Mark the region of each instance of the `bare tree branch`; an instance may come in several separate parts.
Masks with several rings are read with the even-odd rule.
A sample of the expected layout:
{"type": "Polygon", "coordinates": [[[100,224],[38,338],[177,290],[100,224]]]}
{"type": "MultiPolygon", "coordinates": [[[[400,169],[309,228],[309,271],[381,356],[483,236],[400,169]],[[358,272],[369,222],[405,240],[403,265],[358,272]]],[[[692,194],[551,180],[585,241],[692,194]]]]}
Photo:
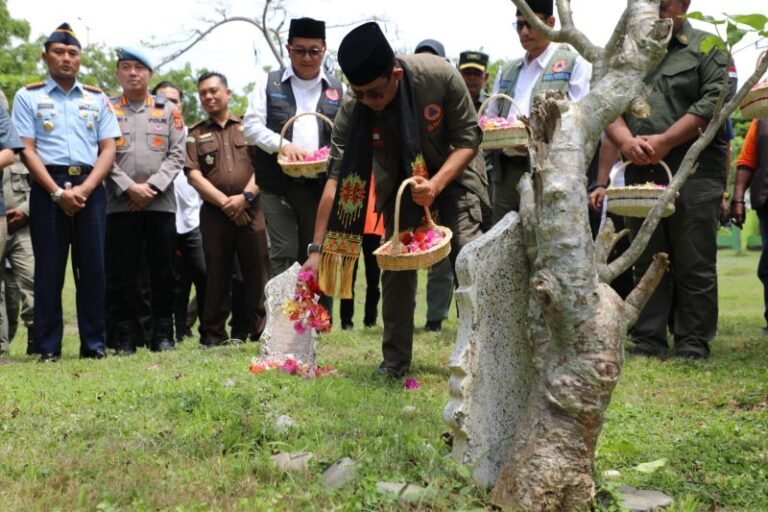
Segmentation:
{"type": "Polygon", "coordinates": [[[584,33],[579,30],[574,26],[568,0],[557,0],[558,10],[560,15],[562,28],[560,30],[556,30],[543,23],[524,0],[511,0],[516,7],[520,10],[531,25],[533,27],[542,32],[550,41],[557,42],[566,42],[572,44],[581,55],[587,60],[591,62],[598,60],[602,53],[602,49],[591,42],[584,33]]]}
{"type": "Polygon", "coordinates": [[[626,325],[627,330],[631,328],[634,324],[663,277],[669,265],[669,259],[667,253],[658,253],[653,257],[653,261],[635,288],[630,292],[625,301],[624,306],[626,325]]]}

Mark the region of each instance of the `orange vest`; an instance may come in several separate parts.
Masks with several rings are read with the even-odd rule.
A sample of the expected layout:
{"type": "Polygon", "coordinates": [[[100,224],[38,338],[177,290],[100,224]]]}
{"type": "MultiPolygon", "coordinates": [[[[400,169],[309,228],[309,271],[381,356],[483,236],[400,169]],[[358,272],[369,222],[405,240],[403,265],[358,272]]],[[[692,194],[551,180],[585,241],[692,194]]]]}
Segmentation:
{"type": "Polygon", "coordinates": [[[371,173],[371,177],[369,191],[369,195],[366,213],[364,229],[364,234],[374,234],[382,236],[384,235],[384,224],[383,219],[376,213],[375,208],[376,200],[373,173],[371,173]]]}

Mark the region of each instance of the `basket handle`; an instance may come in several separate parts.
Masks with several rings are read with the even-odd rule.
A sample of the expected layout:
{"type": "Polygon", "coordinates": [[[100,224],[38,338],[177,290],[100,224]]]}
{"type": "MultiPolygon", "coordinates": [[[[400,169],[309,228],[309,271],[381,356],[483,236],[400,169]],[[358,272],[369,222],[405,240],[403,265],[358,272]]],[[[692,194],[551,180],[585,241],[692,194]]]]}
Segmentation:
{"type": "MultiPolygon", "coordinates": [[[[662,159],[659,163],[661,164],[666,173],[668,178],[668,182],[671,183],[673,179],[670,168],[662,159]]],[[[625,172],[627,166],[633,163],[631,160],[624,160],[621,165],[617,171],[617,174],[625,172]]]]}
{"type": "MultiPolygon", "coordinates": [[[[399,224],[401,203],[402,194],[408,185],[416,185],[417,181],[414,177],[410,177],[402,182],[398,190],[396,197],[394,225],[394,229],[391,244],[392,245],[391,252],[394,255],[399,254],[400,250],[399,224]]],[[[424,207],[427,226],[433,227],[435,225],[428,207],[424,207]]]]}
{"type": "Polygon", "coordinates": [[[522,115],[522,111],[518,103],[511,97],[506,94],[502,93],[498,93],[490,96],[483,102],[478,110],[478,118],[481,117],[487,108],[491,101],[497,98],[503,98],[511,102],[512,106],[514,107],[518,114],[518,115],[522,115]]]}
{"type": "Polygon", "coordinates": [[[298,114],[292,117],[286,122],[281,130],[280,135],[280,140],[278,152],[281,154],[282,153],[284,137],[287,130],[298,118],[309,115],[318,117],[326,122],[333,129],[333,122],[329,118],[322,114],[318,112],[303,112],[305,113],[298,114]]]}

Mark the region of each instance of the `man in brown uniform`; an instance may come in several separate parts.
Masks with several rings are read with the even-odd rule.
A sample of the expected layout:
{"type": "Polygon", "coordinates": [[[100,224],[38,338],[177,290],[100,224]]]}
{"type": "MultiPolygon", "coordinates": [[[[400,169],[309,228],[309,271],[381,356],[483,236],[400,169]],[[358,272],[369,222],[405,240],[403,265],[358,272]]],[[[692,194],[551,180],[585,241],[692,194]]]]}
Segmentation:
{"type": "MultiPolygon", "coordinates": [[[[488,204],[486,175],[483,160],[478,151],[481,137],[474,106],[459,72],[445,59],[431,55],[409,55],[396,57],[378,25],[372,22],[356,28],[343,39],[338,52],[339,63],[350,83],[352,93],[347,96],[335,120],[328,180],[319,206],[314,241],[306,267],[317,269],[321,262],[319,245],[325,241],[320,279],[323,286],[326,262],[336,256],[352,256],[335,251],[340,246],[334,242],[355,242],[355,233],[335,227],[339,218],[335,202],[348,197],[349,185],[360,179],[366,188],[373,166],[375,177],[376,210],[383,213],[388,238],[392,234],[396,190],[414,167],[422,167],[428,177],[417,178],[418,184],[404,198],[399,229],[416,227],[424,213],[423,207],[437,207],[442,224],[453,230],[451,257],[453,262],[462,247],[481,233],[481,203],[488,204]]],[[[402,376],[409,371],[412,353],[416,283],[416,271],[384,271],[382,275],[383,295],[383,361],[376,373],[394,377],[402,376]]]]}
{"type": "Polygon", "coordinates": [[[187,140],[187,158],[185,169],[190,183],[200,194],[204,201],[200,215],[200,225],[207,270],[206,302],[203,317],[201,342],[204,347],[223,344],[228,338],[224,324],[230,311],[230,292],[233,261],[236,254],[242,271],[247,292],[246,300],[251,334],[257,340],[265,324],[264,289],[269,273],[268,252],[264,216],[257,197],[259,190],[254,180],[254,170],[246,143],[241,119],[229,112],[228,105],[232,98],[226,77],[218,73],[206,73],[198,79],[199,100],[210,118],[195,125],[190,131],[187,140]]]}

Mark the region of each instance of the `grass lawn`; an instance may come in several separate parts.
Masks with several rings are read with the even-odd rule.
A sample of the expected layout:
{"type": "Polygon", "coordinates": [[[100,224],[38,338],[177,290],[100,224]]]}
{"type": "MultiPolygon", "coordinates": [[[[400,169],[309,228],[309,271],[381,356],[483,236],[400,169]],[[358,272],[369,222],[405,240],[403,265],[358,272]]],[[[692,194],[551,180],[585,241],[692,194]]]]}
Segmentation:
{"type": "MultiPolygon", "coordinates": [[[[455,310],[440,333],[416,332],[413,373],[423,386],[411,391],[372,377],[372,370],[380,361],[380,329],[335,330],[320,340],[318,362],[335,366],[341,375],[308,380],[272,372],[253,376],[246,368],[259,347],[252,343],[200,352],[193,340],[185,341],[174,353],[154,354],[143,351],[133,357],[80,362],[71,282],[66,292],[67,322],[63,362],[39,366],[26,356],[22,331],[12,345],[12,364],[0,365],[0,511],[69,510],[404,510],[490,510],[488,491],[474,487],[466,478],[468,471],[452,462],[441,434],[448,430],[440,416],[447,399],[448,360],[456,332],[455,310]],[[431,493],[421,504],[406,506],[375,492],[376,481],[403,481],[427,487],[431,493]],[[320,486],[320,473],[345,455],[359,462],[357,481],[335,491],[320,486]],[[284,474],[270,463],[271,454],[288,451],[308,451],[314,454],[307,474],[284,474]],[[282,414],[297,421],[294,428],[282,434],[273,422],[282,414]],[[415,406],[416,413],[403,413],[405,406],[415,406]]],[[[629,356],[608,413],[598,450],[597,471],[620,470],[619,483],[662,491],[675,497],[678,510],[768,511],[768,337],[762,337],[762,289],[756,277],[757,253],[735,256],[730,250],[719,252],[721,310],[719,335],[707,362],[658,361],[629,356]],[[633,469],[637,464],[667,458],[665,466],[650,475],[633,469]]],[[[422,274],[416,325],[424,325],[424,279],[422,274]]],[[[355,326],[362,326],[362,304],[355,317],[355,326]]]]}

